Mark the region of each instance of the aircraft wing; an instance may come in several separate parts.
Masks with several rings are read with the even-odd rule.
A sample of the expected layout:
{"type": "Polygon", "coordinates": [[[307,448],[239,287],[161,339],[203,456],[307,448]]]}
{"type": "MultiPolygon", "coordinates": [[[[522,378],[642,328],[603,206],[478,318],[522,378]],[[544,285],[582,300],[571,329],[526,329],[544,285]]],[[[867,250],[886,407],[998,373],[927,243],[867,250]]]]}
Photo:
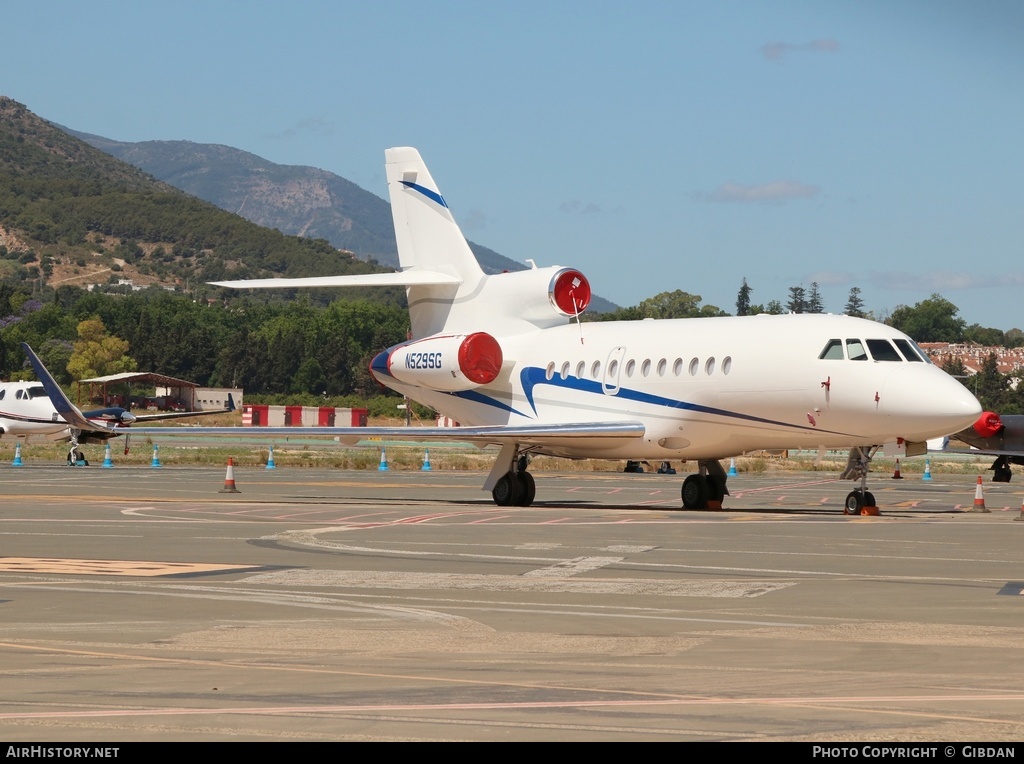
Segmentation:
{"type": "Polygon", "coordinates": [[[214,286],[236,288],[306,288],[329,287],[384,286],[438,285],[457,285],[461,283],[460,279],[440,272],[411,270],[410,271],[376,274],[365,274],[338,276],[295,278],[279,278],[210,282],[214,286]]]}
{"type": "Polygon", "coordinates": [[[353,444],[369,438],[412,441],[429,440],[443,440],[461,442],[471,442],[484,445],[510,442],[538,445],[564,439],[586,438],[603,439],[629,439],[645,435],[645,426],[638,422],[608,422],[600,423],[465,427],[206,427],[201,426],[185,427],[134,427],[118,430],[126,434],[153,436],[208,436],[285,437],[334,437],[347,444],[353,444]]]}

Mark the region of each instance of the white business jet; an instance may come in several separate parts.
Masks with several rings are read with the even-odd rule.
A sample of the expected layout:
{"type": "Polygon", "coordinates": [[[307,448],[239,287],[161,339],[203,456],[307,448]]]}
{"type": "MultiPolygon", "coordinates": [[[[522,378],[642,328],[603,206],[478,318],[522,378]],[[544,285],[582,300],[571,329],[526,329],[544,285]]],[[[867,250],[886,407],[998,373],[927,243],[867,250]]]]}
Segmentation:
{"type": "Polygon", "coordinates": [[[178,418],[200,416],[233,411],[234,405],[229,396],[229,407],[223,410],[198,412],[171,412],[146,415],[133,413],[122,407],[108,407],[79,413],[81,418],[77,426],[70,423],[57,409],[44,384],[36,381],[0,383],[0,438],[27,443],[69,441],[68,464],[76,464],[83,460],[78,446],[89,443],[102,443],[112,437],[130,434],[128,428],[131,424],[178,418]]]}
{"type": "MultiPolygon", "coordinates": [[[[379,353],[370,370],[381,383],[461,423],[459,428],[417,428],[414,437],[500,445],[499,455],[483,486],[500,506],[532,504],[537,486],[527,467],[533,453],[573,458],[696,462],[697,471],[682,482],[682,505],[688,509],[717,508],[728,491],[722,460],[756,450],[851,448],[845,476],[862,481],[846,498],[845,512],[856,513],[876,503],[866,484],[868,464],[878,448],[897,455],[924,453],[926,439],[960,430],[976,420],[981,405],[962,385],[933,365],[909,337],[885,325],[852,317],[815,314],[582,323],[578,320],[592,296],[587,278],[575,269],[557,266],[493,275],[483,273],[421,157],[413,147],[386,150],[386,169],[401,267],[398,273],[349,276],[216,282],[231,288],[276,288],[405,285],[411,316],[412,339],[379,353]]],[[[317,431],[351,442],[364,437],[411,437],[405,428],[321,428],[317,431]]],[[[260,428],[263,435],[309,435],[309,429],[260,428]]],[[[170,434],[174,428],[155,428],[149,432],[170,434]]]]}

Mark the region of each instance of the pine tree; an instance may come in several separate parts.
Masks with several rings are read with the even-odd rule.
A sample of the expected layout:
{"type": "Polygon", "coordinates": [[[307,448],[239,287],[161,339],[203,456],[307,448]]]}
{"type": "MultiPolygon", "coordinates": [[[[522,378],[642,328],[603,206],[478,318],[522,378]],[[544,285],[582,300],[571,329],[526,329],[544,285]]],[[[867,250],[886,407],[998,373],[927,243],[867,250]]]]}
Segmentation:
{"type": "Polygon", "coordinates": [[[864,318],[866,315],[863,309],[864,303],[860,295],[861,290],[855,286],[850,289],[847,303],[844,309],[845,314],[853,317],[864,318]]]}
{"type": "Polygon", "coordinates": [[[750,300],[750,295],[753,290],[749,286],[745,277],[744,277],[738,293],[736,304],[736,316],[744,316],[749,314],[751,305],[750,300]]]}
{"type": "Polygon", "coordinates": [[[824,312],[824,305],[819,290],[818,282],[812,282],[806,305],[805,312],[819,314],[824,312]]]}
{"type": "Polygon", "coordinates": [[[804,287],[800,286],[794,286],[789,288],[790,298],[786,305],[786,309],[792,313],[802,313],[806,312],[807,306],[804,287]]]}

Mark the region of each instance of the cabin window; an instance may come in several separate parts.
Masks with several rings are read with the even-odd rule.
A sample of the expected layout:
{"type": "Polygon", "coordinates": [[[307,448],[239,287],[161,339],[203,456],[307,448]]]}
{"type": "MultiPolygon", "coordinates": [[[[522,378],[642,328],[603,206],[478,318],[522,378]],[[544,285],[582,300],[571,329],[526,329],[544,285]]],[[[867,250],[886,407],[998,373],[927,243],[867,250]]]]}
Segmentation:
{"type": "Polygon", "coordinates": [[[730,356],[726,356],[723,360],[721,370],[724,375],[728,375],[731,370],[732,360],[730,356]]]}
{"type": "Polygon", "coordinates": [[[710,357],[705,364],[705,373],[709,376],[713,375],[715,370],[715,366],[716,362],[714,357],[710,357]]]}
{"type": "Polygon", "coordinates": [[[635,369],[635,360],[631,359],[627,362],[625,369],[626,375],[628,377],[632,377],[634,373],[635,369]]]}
{"type": "Polygon", "coordinates": [[[581,380],[585,374],[585,361],[580,361],[576,368],[576,377],[581,380]]]}
{"type": "Polygon", "coordinates": [[[570,367],[570,363],[566,361],[562,365],[560,371],[560,379],[565,380],[569,375],[570,367]]]}
{"type": "Polygon", "coordinates": [[[545,372],[546,380],[550,380],[553,379],[555,366],[554,362],[550,362],[547,366],[545,372]]]}
{"type": "Polygon", "coordinates": [[[650,359],[645,359],[642,364],[641,369],[642,376],[645,378],[649,376],[651,368],[651,363],[650,359]]]}
{"type": "Polygon", "coordinates": [[[689,366],[689,374],[692,376],[696,376],[698,372],[699,368],[699,359],[695,357],[690,360],[689,366]]]}
{"type": "Polygon", "coordinates": [[[864,361],[868,360],[868,355],[861,340],[857,339],[847,339],[846,342],[847,353],[850,360],[859,361],[864,361]]]}
{"type": "Polygon", "coordinates": [[[659,377],[664,377],[667,369],[667,360],[663,358],[659,360],[657,369],[659,377]]]}
{"type": "Polygon", "coordinates": [[[22,400],[25,396],[26,398],[24,391],[20,389],[16,392],[15,398],[18,400],[22,400]]]}
{"type": "Polygon", "coordinates": [[[591,370],[592,374],[592,378],[596,380],[600,378],[601,366],[601,361],[594,361],[591,370]]]}
{"type": "Polygon", "coordinates": [[[844,356],[842,342],[840,339],[830,339],[820,354],[818,359],[833,360],[843,360],[844,356]]]}
{"type": "Polygon", "coordinates": [[[681,358],[677,358],[674,362],[673,367],[673,372],[674,376],[678,377],[682,374],[683,366],[683,362],[681,358]]]}
{"type": "Polygon", "coordinates": [[[871,355],[875,361],[890,361],[901,362],[903,359],[890,342],[884,339],[868,339],[867,344],[870,351],[871,355]]]}
{"type": "Polygon", "coordinates": [[[913,362],[928,362],[927,356],[913,343],[905,339],[896,339],[894,341],[897,347],[908,361],[913,362]]]}
{"type": "Polygon", "coordinates": [[[0,390],[0,400],[4,400],[3,399],[5,396],[6,390],[0,390]]]}
{"type": "Polygon", "coordinates": [[[613,379],[617,376],[618,368],[618,361],[614,359],[608,363],[608,368],[607,372],[609,378],[613,379]]]}

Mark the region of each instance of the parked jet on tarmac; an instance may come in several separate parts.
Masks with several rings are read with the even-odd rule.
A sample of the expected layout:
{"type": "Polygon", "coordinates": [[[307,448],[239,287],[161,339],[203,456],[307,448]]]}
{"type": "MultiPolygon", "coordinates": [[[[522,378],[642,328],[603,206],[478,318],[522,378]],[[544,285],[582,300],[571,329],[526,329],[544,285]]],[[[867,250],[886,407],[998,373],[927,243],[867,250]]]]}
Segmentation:
{"type": "MultiPolygon", "coordinates": [[[[370,370],[381,383],[462,423],[460,428],[417,428],[414,437],[498,444],[502,448],[484,485],[498,505],[531,505],[536,485],[527,469],[530,455],[652,461],[693,460],[698,469],[682,483],[682,504],[689,509],[717,507],[728,492],[722,459],[761,449],[851,449],[845,476],[862,481],[845,499],[846,512],[855,513],[875,503],[866,481],[868,464],[879,446],[898,456],[925,452],[925,440],[961,429],[978,417],[980,404],[963,386],[933,365],[908,336],[888,326],[852,317],[815,314],[582,323],[578,320],[590,301],[590,284],[579,270],[558,266],[492,275],[483,273],[417,150],[395,147],[386,151],[386,170],[402,271],[392,274],[218,282],[223,287],[254,288],[404,285],[407,289],[413,338],[378,354],[370,370]]],[[[371,436],[410,438],[404,428],[321,428],[319,432],[352,441],[371,436]]],[[[296,435],[296,428],[260,428],[263,435],[296,435]]],[[[204,428],[204,433],[221,434],[229,428],[204,428]]],[[[149,430],[170,435],[176,427],[149,430]]]]}
{"type": "Polygon", "coordinates": [[[79,445],[95,442],[104,442],[111,437],[130,434],[128,428],[131,424],[186,417],[209,415],[234,411],[234,405],[229,396],[229,407],[223,410],[196,412],[170,412],[150,415],[134,414],[122,407],[109,407],[80,413],[85,423],[75,426],[60,414],[48,395],[43,382],[0,382],[0,438],[19,440],[23,442],[46,441],[70,441],[68,463],[77,463],[79,459],[79,445]]]}
{"type": "Polygon", "coordinates": [[[950,443],[960,441],[970,446],[971,450],[961,449],[944,444],[943,451],[947,453],[967,453],[989,455],[997,457],[990,468],[993,472],[993,482],[1010,482],[1012,475],[1011,464],[1024,465],[1024,415],[1009,415],[1001,416],[992,412],[984,412],[973,425],[949,436],[950,443]]]}

